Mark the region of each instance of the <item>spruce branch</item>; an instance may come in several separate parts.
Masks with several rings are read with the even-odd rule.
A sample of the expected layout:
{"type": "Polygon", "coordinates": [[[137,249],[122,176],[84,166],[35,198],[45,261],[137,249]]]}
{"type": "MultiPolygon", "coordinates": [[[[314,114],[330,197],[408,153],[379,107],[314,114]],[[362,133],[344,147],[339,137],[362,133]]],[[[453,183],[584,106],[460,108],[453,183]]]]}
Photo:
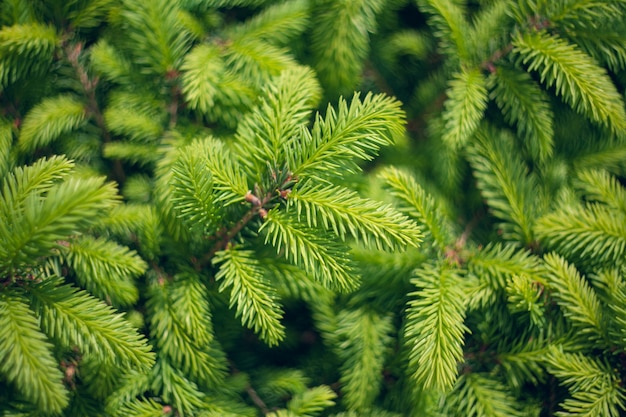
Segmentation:
{"type": "Polygon", "coordinates": [[[40,329],[38,319],[29,307],[27,298],[22,295],[9,295],[4,290],[0,294],[0,355],[3,359],[0,363],[0,373],[10,381],[14,383],[23,395],[43,410],[51,412],[60,412],[68,405],[68,393],[62,383],[62,376],[57,363],[52,353],[52,346],[40,329]]]}
{"type": "Polygon", "coordinates": [[[214,279],[220,283],[220,291],[230,288],[230,298],[229,307],[236,306],[236,315],[240,317],[243,325],[252,329],[270,346],[276,344],[285,337],[285,329],[280,320],[284,314],[277,302],[277,294],[269,282],[263,277],[258,260],[254,257],[254,253],[249,250],[244,250],[237,247],[230,247],[215,254],[213,264],[220,267],[214,279]]]}
{"type": "Polygon", "coordinates": [[[34,21],[7,26],[3,25],[0,31],[0,83],[3,87],[14,83],[31,75],[38,75],[47,71],[52,64],[55,52],[61,41],[60,37],[53,26],[34,21]]]}
{"type": "Polygon", "coordinates": [[[347,292],[357,287],[358,277],[353,273],[352,263],[347,255],[347,248],[339,244],[332,238],[328,238],[317,229],[312,229],[301,223],[291,216],[275,209],[268,212],[261,230],[265,235],[265,243],[274,247],[278,254],[282,255],[290,262],[304,269],[315,277],[324,287],[347,292]]]}
{"type": "Polygon", "coordinates": [[[430,24],[436,29],[435,34],[439,39],[441,43],[441,47],[444,53],[454,60],[459,59],[465,63],[469,58],[468,38],[469,26],[464,16],[466,11],[463,5],[450,0],[418,0],[417,3],[421,9],[429,13],[430,24]]]}
{"type": "Polygon", "coordinates": [[[435,389],[442,392],[447,392],[453,387],[458,375],[458,365],[463,358],[464,333],[469,330],[464,323],[467,298],[464,292],[459,270],[447,265],[434,265],[428,264],[418,269],[411,282],[420,289],[410,294],[412,298],[408,303],[407,322],[404,333],[407,346],[410,350],[409,357],[409,375],[418,387],[425,389],[435,389]]]}
{"type": "Polygon", "coordinates": [[[515,125],[519,133],[524,139],[526,147],[534,158],[540,161],[544,161],[553,153],[554,141],[553,112],[550,107],[548,95],[532,79],[528,73],[504,66],[499,66],[492,74],[488,82],[491,86],[491,97],[502,111],[506,121],[515,125]]]}
{"type": "Polygon", "coordinates": [[[540,31],[517,35],[513,41],[515,54],[519,56],[519,60],[528,66],[530,71],[538,71],[542,82],[549,86],[555,86],[557,91],[572,108],[602,125],[607,127],[617,134],[623,134],[626,130],[626,112],[624,108],[624,101],[605,70],[597,65],[593,60],[576,46],[555,35],[551,35],[544,31],[540,31]]]}
{"type": "Polygon", "coordinates": [[[487,416],[498,417],[521,417],[525,415],[518,408],[513,394],[500,382],[491,378],[487,375],[476,373],[469,373],[461,376],[455,387],[454,396],[450,395],[445,407],[448,413],[455,415],[461,415],[471,417],[487,416]]]}
{"type": "Polygon", "coordinates": [[[110,307],[86,293],[69,285],[61,285],[59,278],[49,278],[43,282],[31,284],[28,288],[32,298],[34,308],[41,317],[41,325],[47,334],[67,347],[76,345],[82,352],[95,354],[104,361],[122,366],[132,366],[142,370],[149,369],[154,362],[154,356],[146,340],[123,318],[122,314],[117,313],[110,307]]]}
{"type": "Polygon", "coordinates": [[[528,167],[515,151],[513,138],[505,132],[500,132],[490,127],[478,130],[474,143],[468,150],[468,159],[474,169],[474,174],[477,178],[479,187],[493,214],[504,221],[500,226],[505,237],[513,239],[525,245],[532,246],[534,238],[532,221],[545,209],[546,202],[538,188],[536,176],[528,172],[528,167]]]}
{"type": "Polygon", "coordinates": [[[324,182],[329,174],[341,169],[350,172],[358,172],[359,168],[355,160],[371,160],[381,147],[393,144],[396,138],[403,134],[405,116],[398,101],[381,94],[376,95],[369,93],[361,100],[357,93],[349,104],[343,99],[339,99],[338,111],[329,105],[325,118],[318,115],[311,131],[303,130],[302,134],[287,142],[287,148],[291,150],[287,156],[287,164],[296,176],[303,178],[308,177],[324,182]]]}
{"type": "Polygon", "coordinates": [[[621,262],[626,251],[626,213],[618,211],[599,203],[590,203],[585,206],[570,205],[561,208],[540,218],[537,222],[535,229],[540,240],[545,243],[546,247],[557,249],[560,253],[580,260],[587,264],[595,265],[606,262],[621,262]]]}
{"type": "Polygon", "coordinates": [[[445,125],[445,132],[441,139],[449,146],[458,149],[468,143],[474,133],[478,128],[487,107],[487,102],[488,96],[485,77],[478,69],[468,70],[463,69],[454,75],[454,79],[450,81],[447,92],[448,98],[444,105],[443,117],[445,125]]]}
{"type": "Polygon", "coordinates": [[[598,296],[583,276],[579,273],[577,269],[560,256],[550,253],[544,257],[548,273],[547,287],[553,291],[553,296],[563,311],[565,316],[577,330],[579,334],[584,335],[588,339],[603,344],[607,344],[607,329],[605,325],[604,312],[598,296]]]}
{"type": "Polygon", "coordinates": [[[433,197],[426,192],[409,171],[387,166],[379,175],[385,182],[385,187],[390,190],[392,196],[401,203],[400,210],[416,220],[425,227],[426,239],[436,245],[442,251],[451,244],[453,239],[452,224],[442,210],[438,205],[433,197]]]}
{"type": "Polygon", "coordinates": [[[391,335],[393,331],[392,317],[388,314],[380,314],[365,307],[353,310],[344,310],[337,315],[337,342],[335,346],[337,353],[343,362],[340,381],[344,395],[343,401],[351,410],[366,410],[372,407],[376,397],[379,393],[381,382],[380,376],[383,371],[385,356],[393,341],[391,335]]]}
{"type": "Polygon", "coordinates": [[[70,132],[84,125],[87,120],[87,115],[83,103],[67,93],[56,97],[49,97],[44,99],[28,112],[24,119],[20,133],[18,144],[21,153],[26,154],[33,152],[39,148],[44,147],[59,139],[62,135],[70,132]]]}
{"type": "Polygon", "coordinates": [[[159,355],[165,355],[172,365],[181,370],[203,386],[209,388],[217,387],[222,384],[225,376],[224,355],[213,343],[213,330],[210,324],[210,315],[198,317],[198,313],[209,313],[206,298],[206,291],[198,279],[188,275],[183,277],[176,277],[171,281],[165,280],[156,282],[148,288],[148,298],[147,307],[150,314],[150,333],[159,351],[159,355]],[[191,322],[198,324],[198,328],[191,328],[191,322]],[[183,294],[184,290],[189,290],[192,294],[183,294]],[[191,302],[198,302],[199,306],[190,305],[191,302]]]}
{"type": "Polygon", "coordinates": [[[349,232],[356,240],[368,246],[374,246],[380,249],[403,249],[410,246],[416,247],[421,238],[421,232],[411,220],[394,210],[389,206],[361,198],[356,193],[341,187],[327,185],[323,186],[312,186],[307,183],[291,192],[287,201],[289,206],[295,206],[298,217],[304,217],[309,227],[323,226],[324,229],[330,229],[343,240],[349,232]],[[371,238],[374,242],[370,243],[371,238]]]}

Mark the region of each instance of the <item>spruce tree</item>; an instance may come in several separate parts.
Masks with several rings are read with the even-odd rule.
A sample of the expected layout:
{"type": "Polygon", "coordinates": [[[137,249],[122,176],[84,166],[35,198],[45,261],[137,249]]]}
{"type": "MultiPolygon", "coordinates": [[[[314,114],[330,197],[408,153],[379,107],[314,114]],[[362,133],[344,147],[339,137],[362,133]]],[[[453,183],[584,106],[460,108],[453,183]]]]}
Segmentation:
{"type": "Polygon", "coordinates": [[[335,416],[617,416],[625,412],[626,236],[626,116],[623,99],[626,2],[613,0],[501,1],[416,0],[286,1],[254,0],[72,0],[5,0],[0,6],[0,179],[0,414],[7,416],[335,416]]]}

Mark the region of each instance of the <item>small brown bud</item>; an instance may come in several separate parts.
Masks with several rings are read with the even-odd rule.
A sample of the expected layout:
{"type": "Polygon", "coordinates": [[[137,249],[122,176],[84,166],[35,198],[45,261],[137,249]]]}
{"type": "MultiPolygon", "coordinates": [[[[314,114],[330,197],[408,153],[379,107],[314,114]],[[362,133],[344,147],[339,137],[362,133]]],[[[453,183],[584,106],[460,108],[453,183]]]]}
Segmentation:
{"type": "Polygon", "coordinates": [[[245,200],[249,202],[255,206],[261,206],[261,202],[259,198],[253,194],[252,193],[251,191],[248,191],[245,196],[245,200]]]}
{"type": "Polygon", "coordinates": [[[260,208],[259,211],[259,216],[263,219],[265,219],[266,218],[268,213],[266,209],[262,208],[260,208]]]}

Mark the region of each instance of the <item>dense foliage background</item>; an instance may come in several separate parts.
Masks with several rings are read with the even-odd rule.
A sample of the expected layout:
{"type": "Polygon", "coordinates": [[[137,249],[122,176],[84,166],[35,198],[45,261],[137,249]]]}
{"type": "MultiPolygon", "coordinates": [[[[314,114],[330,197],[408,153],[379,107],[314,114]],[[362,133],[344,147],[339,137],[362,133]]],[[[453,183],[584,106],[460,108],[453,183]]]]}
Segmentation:
{"type": "Polygon", "coordinates": [[[619,416],[625,412],[626,310],[626,115],[624,104],[626,53],[626,2],[619,0],[174,0],[3,0],[0,6],[0,413],[5,416],[372,416],[619,416]]]}

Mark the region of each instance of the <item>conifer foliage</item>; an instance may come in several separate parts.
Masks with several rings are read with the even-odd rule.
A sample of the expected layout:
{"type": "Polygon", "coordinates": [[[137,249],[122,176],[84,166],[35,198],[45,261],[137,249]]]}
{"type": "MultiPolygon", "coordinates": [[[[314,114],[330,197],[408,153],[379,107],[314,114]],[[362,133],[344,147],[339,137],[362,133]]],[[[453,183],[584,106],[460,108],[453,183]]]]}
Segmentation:
{"type": "Polygon", "coordinates": [[[0,8],[0,416],[372,416],[618,416],[625,412],[626,308],[626,114],[624,110],[626,5],[623,1],[293,0],[122,0],[6,0],[0,8]]]}

